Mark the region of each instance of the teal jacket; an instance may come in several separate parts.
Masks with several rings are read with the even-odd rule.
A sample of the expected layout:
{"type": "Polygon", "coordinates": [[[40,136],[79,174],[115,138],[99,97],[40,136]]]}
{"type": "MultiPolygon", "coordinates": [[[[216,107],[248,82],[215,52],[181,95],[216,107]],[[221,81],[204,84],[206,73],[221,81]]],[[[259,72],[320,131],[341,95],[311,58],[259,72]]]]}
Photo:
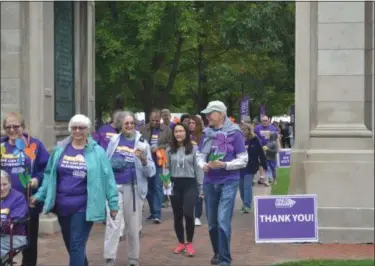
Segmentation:
{"type": "MultiPolygon", "coordinates": [[[[108,200],[109,210],[118,210],[118,196],[116,184],[114,176],[110,162],[104,149],[97,144],[90,136],[88,142],[84,150],[84,154],[87,170],[87,191],[88,195],[86,213],[86,221],[104,221],[106,216],[105,212],[106,202],[108,200]]],[[[54,209],[56,196],[57,172],[57,165],[67,145],[71,143],[71,136],[57,143],[47,165],[44,173],[44,177],[42,185],[34,196],[35,199],[40,202],[44,202],[43,213],[49,213],[54,209]]]]}

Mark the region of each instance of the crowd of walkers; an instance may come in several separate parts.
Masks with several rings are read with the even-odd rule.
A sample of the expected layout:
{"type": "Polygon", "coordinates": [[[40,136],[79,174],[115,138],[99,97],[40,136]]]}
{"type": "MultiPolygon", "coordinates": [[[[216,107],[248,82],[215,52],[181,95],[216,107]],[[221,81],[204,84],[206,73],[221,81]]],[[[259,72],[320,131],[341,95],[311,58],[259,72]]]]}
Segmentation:
{"type": "Polygon", "coordinates": [[[138,128],[136,118],[132,112],[120,110],[114,112],[110,123],[104,125],[92,136],[91,131],[92,124],[88,117],[78,114],[71,118],[68,127],[70,135],[66,139],[59,141],[50,155],[41,141],[30,136],[26,131],[25,122],[19,113],[6,114],[3,125],[6,135],[1,140],[1,258],[10,252],[10,223],[29,215],[31,219],[29,225],[17,224],[12,243],[14,248],[24,246],[22,265],[37,266],[39,213],[53,213],[57,215],[68,254],[70,266],[87,266],[86,245],[94,222],[103,222],[106,228],[104,238],[104,266],[116,265],[119,241],[127,239],[128,265],[135,266],[139,263],[144,203],[148,203],[149,214],[145,219],[159,225],[163,220],[162,211],[165,200],[170,201],[173,213],[177,245],[172,251],[177,254],[184,252],[188,256],[196,256],[193,244],[195,227],[202,225],[201,218],[204,204],[213,254],[211,265],[231,266],[232,259],[230,250],[231,224],[238,189],[243,203],[242,213],[250,213],[252,198],[252,185],[256,182],[254,178],[259,171],[259,183],[268,186],[276,182],[276,156],[281,146],[279,133],[283,144],[288,144],[287,124],[271,125],[268,117],[264,115],[258,125],[242,122],[237,124],[228,119],[226,106],[221,101],[211,101],[201,113],[205,116],[184,114],[179,121],[171,121],[170,110],[152,110],[148,123],[138,128]],[[28,186],[32,189],[29,204],[26,199],[28,186]]]}

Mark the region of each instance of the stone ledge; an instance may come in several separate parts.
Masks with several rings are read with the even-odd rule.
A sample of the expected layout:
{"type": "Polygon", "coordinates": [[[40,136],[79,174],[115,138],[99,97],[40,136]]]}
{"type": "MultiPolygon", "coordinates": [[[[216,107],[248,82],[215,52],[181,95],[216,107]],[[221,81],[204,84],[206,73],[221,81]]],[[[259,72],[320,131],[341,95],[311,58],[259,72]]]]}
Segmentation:
{"type": "Polygon", "coordinates": [[[361,138],[372,138],[373,134],[370,130],[368,130],[364,124],[318,124],[315,129],[311,130],[310,132],[310,136],[313,137],[340,137],[361,138]]]}
{"type": "Polygon", "coordinates": [[[325,207],[319,207],[318,210],[318,216],[319,226],[323,228],[357,228],[361,229],[368,228],[374,228],[374,208],[347,208],[325,207]]]}
{"type": "Polygon", "coordinates": [[[319,227],[319,243],[336,243],[357,244],[361,244],[374,243],[374,228],[357,228],[323,227],[319,227]]]}
{"type": "Polygon", "coordinates": [[[53,234],[61,231],[58,221],[57,217],[53,215],[42,215],[40,216],[39,227],[39,234],[53,234]]]}

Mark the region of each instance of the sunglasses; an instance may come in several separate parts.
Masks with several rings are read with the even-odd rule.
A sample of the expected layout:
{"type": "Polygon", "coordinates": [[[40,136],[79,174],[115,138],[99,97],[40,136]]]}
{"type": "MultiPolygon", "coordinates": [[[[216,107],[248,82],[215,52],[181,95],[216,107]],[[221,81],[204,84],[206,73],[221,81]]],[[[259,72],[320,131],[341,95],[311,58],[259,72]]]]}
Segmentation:
{"type": "Polygon", "coordinates": [[[132,122],[125,122],[124,125],[134,125],[136,123],[132,122]]]}
{"type": "Polygon", "coordinates": [[[20,125],[7,125],[9,126],[5,126],[5,130],[9,130],[8,131],[12,129],[17,130],[22,126],[20,125]]]}

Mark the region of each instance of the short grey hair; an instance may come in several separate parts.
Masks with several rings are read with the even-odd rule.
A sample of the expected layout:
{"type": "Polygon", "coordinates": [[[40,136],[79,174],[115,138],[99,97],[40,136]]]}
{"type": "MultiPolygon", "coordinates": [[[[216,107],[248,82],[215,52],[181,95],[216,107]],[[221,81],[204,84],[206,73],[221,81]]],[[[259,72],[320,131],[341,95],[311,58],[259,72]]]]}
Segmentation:
{"type": "Polygon", "coordinates": [[[90,119],[86,116],[82,114],[76,114],[70,119],[68,129],[70,134],[71,132],[71,127],[74,125],[83,125],[90,129],[92,124],[90,119]]]}
{"type": "Polygon", "coordinates": [[[1,169],[1,177],[3,177],[7,178],[7,179],[10,185],[11,183],[11,179],[9,174],[5,170],[1,169]]]}
{"type": "Polygon", "coordinates": [[[134,123],[136,123],[136,119],[135,114],[129,111],[122,111],[120,112],[119,112],[116,118],[115,123],[115,127],[118,133],[122,131],[122,127],[125,117],[130,116],[133,118],[134,123]]]}
{"type": "Polygon", "coordinates": [[[167,115],[171,116],[171,113],[169,109],[162,109],[161,112],[162,116],[164,114],[169,114],[167,115]]]}

